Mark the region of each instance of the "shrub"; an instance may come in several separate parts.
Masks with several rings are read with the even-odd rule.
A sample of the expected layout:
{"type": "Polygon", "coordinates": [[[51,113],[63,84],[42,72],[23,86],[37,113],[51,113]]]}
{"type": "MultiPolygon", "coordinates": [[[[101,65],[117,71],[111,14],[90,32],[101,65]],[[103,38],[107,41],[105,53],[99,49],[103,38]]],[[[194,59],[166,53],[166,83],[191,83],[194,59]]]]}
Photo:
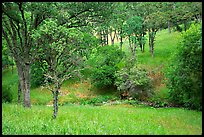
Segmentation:
{"type": "Polygon", "coordinates": [[[124,56],[125,55],[118,47],[112,46],[102,46],[104,47],[100,47],[94,50],[89,59],[87,62],[88,66],[90,66],[91,73],[90,77],[93,85],[98,88],[105,88],[114,85],[115,77],[115,73],[118,69],[118,65],[124,56]]]}
{"type": "Polygon", "coordinates": [[[150,96],[151,96],[151,80],[148,76],[148,74],[146,70],[141,68],[137,66],[132,66],[131,68],[127,67],[124,68],[119,71],[117,71],[116,75],[116,79],[115,84],[117,87],[118,91],[122,92],[126,91],[130,94],[128,95],[131,96],[140,100],[143,100],[150,96]]]}
{"type": "Polygon", "coordinates": [[[114,100],[118,98],[114,98],[111,96],[97,96],[99,97],[95,97],[90,99],[84,98],[86,99],[81,99],[80,102],[81,105],[88,105],[86,104],[93,105],[104,105],[102,104],[110,100],[114,100]]]}
{"type": "Polygon", "coordinates": [[[199,24],[194,25],[194,23],[190,28],[190,29],[183,33],[182,36],[182,40],[180,44],[180,47],[174,57],[173,60],[172,64],[169,66],[168,73],[166,73],[167,78],[168,78],[167,82],[167,86],[169,89],[170,97],[170,101],[174,103],[188,108],[201,110],[202,108],[202,42],[201,25],[199,24]]]}
{"type": "Polygon", "coordinates": [[[2,102],[11,102],[12,100],[12,94],[10,88],[11,90],[11,87],[7,85],[2,85],[2,102]]]}

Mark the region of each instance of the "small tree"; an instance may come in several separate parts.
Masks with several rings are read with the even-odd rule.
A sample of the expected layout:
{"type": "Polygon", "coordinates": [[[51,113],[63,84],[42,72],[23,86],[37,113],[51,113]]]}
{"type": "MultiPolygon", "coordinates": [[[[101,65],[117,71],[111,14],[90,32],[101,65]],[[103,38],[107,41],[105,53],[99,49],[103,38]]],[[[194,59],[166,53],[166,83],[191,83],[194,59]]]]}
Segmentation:
{"type": "Polygon", "coordinates": [[[145,42],[144,35],[143,21],[141,17],[139,16],[133,16],[129,19],[128,19],[125,25],[124,33],[128,36],[129,40],[129,45],[132,52],[134,58],[136,55],[136,49],[138,45],[138,42],[142,48],[142,46],[143,46],[145,42]]]}
{"type": "Polygon", "coordinates": [[[162,12],[153,12],[153,13],[147,16],[145,20],[145,24],[148,30],[149,38],[149,42],[150,52],[152,56],[153,58],[154,56],[154,45],[155,37],[157,32],[165,23],[165,18],[164,20],[165,14],[162,12]]]}
{"type": "Polygon", "coordinates": [[[79,71],[82,59],[81,58],[80,50],[81,48],[79,42],[78,44],[79,38],[82,38],[82,33],[76,29],[67,29],[66,27],[57,25],[57,21],[55,20],[50,19],[45,21],[42,27],[34,32],[33,38],[38,40],[41,44],[42,45],[39,51],[39,60],[38,60],[41,64],[42,67],[45,72],[44,77],[45,75],[45,86],[52,92],[53,96],[53,107],[54,105],[53,118],[55,119],[57,115],[58,109],[58,99],[59,91],[61,86],[64,81],[70,78],[74,75],[79,71]]]}

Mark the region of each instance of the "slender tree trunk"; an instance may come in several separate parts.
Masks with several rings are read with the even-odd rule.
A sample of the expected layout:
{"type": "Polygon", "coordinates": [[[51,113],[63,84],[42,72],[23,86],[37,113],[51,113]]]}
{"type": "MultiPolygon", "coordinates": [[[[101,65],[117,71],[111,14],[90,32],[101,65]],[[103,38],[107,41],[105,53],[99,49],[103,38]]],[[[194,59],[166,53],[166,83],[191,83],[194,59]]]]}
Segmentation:
{"type": "Polygon", "coordinates": [[[153,58],[154,56],[154,41],[156,33],[156,31],[154,28],[151,33],[149,30],[149,40],[150,52],[152,56],[153,58]]]}
{"type": "MultiPolygon", "coordinates": [[[[145,43],[146,42],[142,41],[142,53],[144,53],[144,49],[145,43]]],[[[143,39],[145,34],[143,33],[142,33],[142,37],[143,39]]]]}
{"type": "Polygon", "coordinates": [[[149,41],[148,39],[149,43],[149,50],[151,54],[151,34],[150,30],[148,30],[149,38],[148,37],[149,41]]]}
{"type": "Polygon", "coordinates": [[[169,20],[168,23],[168,32],[171,33],[170,22],[169,20]]]}
{"type": "Polygon", "coordinates": [[[120,39],[120,48],[122,51],[123,40],[121,36],[120,39]]]}
{"type": "Polygon", "coordinates": [[[120,35],[120,49],[122,50],[123,41],[122,34],[123,32],[121,27],[120,29],[120,33],[119,31],[120,35]]]}
{"type": "Polygon", "coordinates": [[[136,50],[137,46],[135,41],[134,43],[133,54],[134,59],[135,57],[136,59],[136,50]]]}
{"type": "Polygon", "coordinates": [[[53,108],[54,106],[53,114],[53,118],[56,119],[58,110],[58,96],[59,92],[57,88],[54,92],[53,90],[53,108]]]}
{"type": "Polygon", "coordinates": [[[142,44],[142,53],[144,53],[144,44],[142,44]]]}
{"type": "Polygon", "coordinates": [[[100,35],[101,45],[103,45],[103,38],[102,33],[103,35],[102,31],[100,31],[100,35]]]}
{"type": "Polygon", "coordinates": [[[131,41],[130,36],[128,36],[129,42],[129,46],[132,53],[133,53],[133,49],[131,41]]]}
{"type": "Polygon", "coordinates": [[[151,54],[153,58],[154,56],[154,43],[152,43],[151,50],[151,54]]]}
{"type": "Polygon", "coordinates": [[[107,46],[109,42],[108,41],[108,33],[106,33],[106,44],[107,46]]]}
{"type": "Polygon", "coordinates": [[[104,44],[105,46],[106,44],[106,36],[105,32],[103,32],[104,40],[103,38],[104,44]]]}
{"type": "MultiPolygon", "coordinates": [[[[153,34],[150,41],[151,41],[151,54],[153,58],[154,56],[154,41],[155,35],[153,34]]],[[[152,33],[154,33],[153,31],[152,33]]]]}
{"type": "Polygon", "coordinates": [[[141,52],[143,52],[143,46],[141,42],[140,44],[141,52]]]}

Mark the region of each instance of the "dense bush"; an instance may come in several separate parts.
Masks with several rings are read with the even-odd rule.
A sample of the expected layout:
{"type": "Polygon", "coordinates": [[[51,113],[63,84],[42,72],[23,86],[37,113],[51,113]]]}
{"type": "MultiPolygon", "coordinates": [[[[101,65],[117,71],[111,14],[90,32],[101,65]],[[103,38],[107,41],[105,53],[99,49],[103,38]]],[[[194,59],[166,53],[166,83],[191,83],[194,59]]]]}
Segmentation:
{"type": "Polygon", "coordinates": [[[10,90],[11,89],[10,86],[6,85],[2,85],[2,102],[11,102],[12,100],[12,94],[10,90]]]}
{"type": "Polygon", "coordinates": [[[167,85],[169,89],[170,96],[170,100],[174,103],[182,106],[194,109],[198,109],[201,110],[202,108],[202,40],[201,25],[199,24],[193,24],[186,32],[182,34],[182,40],[179,46],[181,46],[180,47],[175,55],[173,59],[172,64],[169,68],[168,72],[166,75],[168,79],[167,84],[167,85]]]}
{"type": "Polygon", "coordinates": [[[124,54],[118,47],[112,46],[102,46],[104,47],[100,47],[94,50],[89,59],[87,62],[87,63],[90,67],[91,73],[90,77],[93,84],[95,86],[98,88],[104,88],[113,85],[115,80],[115,73],[118,69],[118,64],[124,56],[124,54]]]}
{"type": "Polygon", "coordinates": [[[151,96],[151,80],[148,76],[148,72],[146,70],[134,65],[133,64],[131,68],[130,65],[129,65],[118,71],[117,71],[116,75],[116,79],[115,84],[120,92],[124,92],[125,91],[129,93],[129,96],[133,97],[139,100],[144,100],[148,97],[151,96]]]}

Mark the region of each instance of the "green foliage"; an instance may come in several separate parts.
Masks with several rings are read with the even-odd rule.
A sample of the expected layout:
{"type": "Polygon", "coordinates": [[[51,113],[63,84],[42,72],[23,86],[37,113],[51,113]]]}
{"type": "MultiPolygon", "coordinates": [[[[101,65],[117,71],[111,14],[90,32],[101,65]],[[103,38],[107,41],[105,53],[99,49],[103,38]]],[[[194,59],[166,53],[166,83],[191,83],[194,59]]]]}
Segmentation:
{"type": "Polygon", "coordinates": [[[127,20],[124,30],[128,35],[141,33],[142,29],[142,25],[143,21],[141,17],[139,16],[135,16],[131,17],[131,18],[127,20]]]}
{"type": "Polygon", "coordinates": [[[117,71],[116,75],[116,79],[115,84],[116,85],[118,90],[121,92],[127,91],[129,94],[131,96],[140,100],[142,100],[146,98],[147,97],[151,96],[151,80],[148,76],[148,72],[144,69],[140,67],[133,65],[129,65],[124,68],[118,71],[117,71]]]}
{"type": "Polygon", "coordinates": [[[124,54],[118,47],[112,46],[106,46],[102,47],[98,47],[91,55],[90,58],[87,62],[87,63],[91,68],[92,73],[90,77],[92,81],[93,85],[99,88],[103,88],[114,85],[113,84],[115,79],[115,73],[118,69],[118,68],[117,64],[120,62],[124,55],[124,54]]]}
{"type": "Polygon", "coordinates": [[[11,102],[12,100],[12,96],[13,98],[11,91],[11,87],[9,85],[3,84],[2,87],[2,102],[11,102]]]}
{"type": "Polygon", "coordinates": [[[7,45],[5,39],[2,39],[2,67],[4,68],[5,66],[5,68],[11,65],[14,65],[14,62],[11,56],[11,54],[7,45]]]}
{"type": "Polygon", "coordinates": [[[100,95],[102,96],[93,97],[95,98],[88,99],[84,98],[86,99],[81,99],[80,102],[81,105],[88,105],[86,104],[93,105],[98,105],[96,106],[101,105],[102,105],[108,101],[110,100],[114,100],[118,98],[113,98],[112,96],[106,95],[100,95]]]}
{"type": "Polygon", "coordinates": [[[108,87],[106,86],[111,86],[113,84],[114,78],[115,80],[114,74],[116,70],[117,69],[111,66],[103,66],[101,67],[92,71],[94,71],[92,75],[91,74],[91,78],[93,81],[94,86],[95,86],[99,88],[108,87]]]}
{"type": "Polygon", "coordinates": [[[31,88],[39,87],[39,86],[43,85],[45,79],[44,76],[44,72],[42,68],[41,67],[39,62],[34,62],[36,63],[32,64],[31,69],[31,88]]]}
{"type": "Polygon", "coordinates": [[[168,82],[167,80],[167,85],[170,91],[170,100],[175,103],[189,108],[196,109],[202,109],[202,45],[201,43],[202,39],[201,28],[201,24],[192,24],[189,30],[187,30],[185,34],[184,32],[182,36],[182,41],[179,48],[177,53],[173,59],[174,59],[174,63],[169,67],[169,71],[167,74],[168,82]]]}

